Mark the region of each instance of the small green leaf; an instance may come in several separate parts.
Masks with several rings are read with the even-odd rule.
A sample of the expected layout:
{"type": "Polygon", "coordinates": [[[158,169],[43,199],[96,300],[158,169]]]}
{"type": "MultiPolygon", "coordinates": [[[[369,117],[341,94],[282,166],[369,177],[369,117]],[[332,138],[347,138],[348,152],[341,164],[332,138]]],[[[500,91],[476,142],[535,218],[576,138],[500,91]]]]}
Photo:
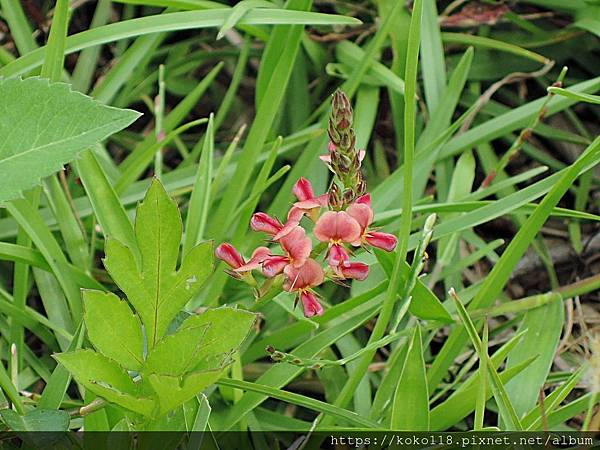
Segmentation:
{"type": "Polygon", "coordinates": [[[83,294],[84,308],[84,317],[89,338],[95,348],[105,356],[114,360],[127,369],[136,370],[140,368],[143,360],[143,352],[144,344],[141,326],[138,318],[131,310],[127,303],[111,293],[106,293],[98,291],[84,290],[83,294]]]}
{"type": "MultiPolygon", "coordinates": [[[[194,325],[179,329],[176,333],[167,336],[160,340],[155,347],[150,353],[144,365],[145,372],[176,376],[184,374],[190,371],[198,361],[197,356],[202,346],[207,345],[203,337],[207,331],[208,325],[204,324],[196,324],[194,325]]],[[[189,318],[186,322],[194,319],[200,316],[194,316],[189,318]]]]}
{"type": "Polygon", "coordinates": [[[100,354],[90,350],[79,350],[74,352],[57,354],[54,355],[55,359],[69,371],[78,382],[94,393],[113,403],[135,412],[148,416],[152,415],[155,405],[153,400],[146,398],[137,398],[138,387],[124,369],[114,361],[100,354]]]}
{"type": "Polygon", "coordinates": [[[70,417],[68,412],[60,410],[37,409],[26,413],[25,415],[20,415],[16,412],[10,409],[1,409],[0,415],[5,424],[13,431],[67,431],[70,423],[70,417]]]}
{"type": "Polygon", "coordinates": [[[423,357],[421,334],[420,326],[417,324],[413,333],[402,372],[396,389],[391,418],[391,430],[418,431],[429,431],[429,397],[425,365],[423,357]]]}
{"type": "Polygon", "coordinates": [[[244,310],[227,307],[221,307],[208,310],[200,315],[193,323],[197,324],[202,323],[206,323],[210,325],[204,338],[208,344],[202,348],[199,356],[202,357],[200,365],[196,366],[194,370],[199,370],[203,368],[213,369],[215,362],[220,362],[223,355],[229,355],[236,351],[240,346],[249,333],[251,328],[254,324],[257,316],[253,313],[244,310]]]}
{"type": "Polygon", "coordinates": [[[275,5],[267,1],[263,0],[246,0],[237,3],[231,10],[231,12],[225,19],[217,35],[217,40],[221,39],[231,29],[236,26],[238,22],[242,19],[247,12],[254,8],[271,8],[275,5]]]}
{"type": "Polygon", "coordinates": [[[132,123],[140,114],[131,110],[123,110],[103,105],[84,95],[70,90],[69,85],[62,83],[50,83],[46,80],[38,78],[20,79],[0,79],[0,173],[2,180],[0,187],[0,201],[18,198],[22,191],[40,184],[40,180],[61,169],[63,165],[73,160],[79,153],[132,123]]]}
{"type": "Polygon", "coordinates": [[[581,93],[554,86],[547,88],[549,93],[554,94],[560,95],[574,100],[595,104],[600,104],[600,96],[596,95],[581,93]]]}
{"type": "Polygon", "coordinates": [[[158,397],[160,406],[160,412],[165,413],[177,407],[188,400],[192,398],[219,379],[222,373],[223,367],[218,367],[211,371],[202,371],[192,373],[184,377],[180,377],[165,375],[151,374],[148,378],[149,383],[156,393],[158,397]]]}
{"type": "Polygon", "coordinates": [[[136,238],[141,258],[140,263],[136,262],[136,257],[128,247],[113,239],[107,241],[104,264],[111,276],[124,292],[140,317],[145,328],[148,341],[148,348],[152,349],[164,334],[177,314],[190,299],[194,296],[213,269],[213,258],[212,243],[206,242],[195,247],[186,255],[179,269],[176,268],[182,232],[182,222],[176,203],[170,198],[158,180],[154,180],[143,201],[138,207],[135,225],[136,238]]]}

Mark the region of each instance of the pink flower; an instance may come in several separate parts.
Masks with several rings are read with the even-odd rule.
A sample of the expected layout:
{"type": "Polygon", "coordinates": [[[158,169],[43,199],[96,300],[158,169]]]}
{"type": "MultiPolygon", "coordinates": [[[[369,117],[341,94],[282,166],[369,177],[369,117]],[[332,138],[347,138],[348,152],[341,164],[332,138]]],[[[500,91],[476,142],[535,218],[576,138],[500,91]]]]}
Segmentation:
{"type": "Polygon", "coordinates": [[[297,197],[298,201],[294,205],[294,207],[306,210],[311,210],[313,209],[327,206],[328,194],[324,194],[319,196],[315,196],[313,190],[311,182],[302,176],[294,186],[292,190],[293,194],[297,197]]]}
{"type": "Polygon", "coordinates": [[[328,193],[315,197],[311,182],[302,176],[293,187],[292,192],[298,200],[289,211],[287,218],[286,224],[274,235],[273,240],[279,240],[292,230],[295,226],[299,225],[300,221],[305,214],[309,216],[313,221],[317,220],[319,211],[321,207],[326,207],[328,203],[328,193]]]}
{"type": "Polygon", "coordinates": [[[287,265],[284,270],[286,278],[283,286],[285,291],[292,292],[296,292],[303,305],[304,314],[307,318],[316,315],[322,315],[323,309],[318,300],[312,288],[321,284],[324,280],[324,274],[320,265],[313,259],[307,259],[305,263],[299,267],[295,267],[292,265],[287,265]]]}
{"type": "Polygon", "coordinates": [[[351,262],[346,266],[340,266],[335,269],[337,275],[344,279],[354,279],[359,281],[363,281],[368,277],[369,271],[369,266],[366,264],[358,262],[351,262]]]}
{"type": "Polygon", "coordinates": [[[303,291],[300,295],[301,300],[305,317],[312,317],[316,315],[323,315],[323,307],[318,301],[314,293],[307,291],[303,291]]]}
{"type": "Polygon", "coordinates": [[[329,242],[329,262],[330,266],[349,265],[349,255],[343,243],[353,243],[360,239],[361,233],[361,227],[358,222],[347,213],[343,211],[328,211],[321,216],[318,220],[313,231],[316,238],[322,242],[329,242]]]}
{"type": "Polygon", "coordinates": [[[272,236],[276,235],[283,228],[283,224],[277,219],[272,217],[265,213],[260,212],[254,214],[251,219],[250,224],[252,230],[259,232],[263,232],[272,236]]]}
{"type": "Polygon", "coordinates": [[[228,271],[229,274],[235,278],[241,278],[245,273],[260,267],[263,260],[269,256],[271,252],[267,247],[259,247],[255,249],[249,261],[246,262],[234,246],[228,243],[223,243],[218,246],[215,251],[215,256],[223,261],[231,267],[234,271],[228,271]]]}
{"type": "Polygon", "coordinates": [[[389,252],[393,251],[397,243],[397,239],[395,235],[387,233],[369,230],[369,227],[373,221],[374,214],[371,207],[370,200],[370,194],[359,197],[352,205],[347,208],[347,213],[359,224],[361,229],[359,237],[356,241],[351,243],[355,246],[359,246],[366,243],[374,247],[382,249],[389,252]]]}
{"type": "Polygon", "coordinates": [[[299,291],[309,289],[320,285],[324,280],[324,273],[320,265],[314,260],[314,259],[308,258],[304,264],[299,267],[295,267],[291,265],[286,266],[284,272],[286,276],[286,280],[284,283],[284,289],[289,292],[299,291]]]}
{"type": "Polygon", "coordinates": [[[263,272],[267,277],[272,277],[282,272],[287,265],[291,265],[294,267],[300,267],[305,264],[310,255],[312,248],[312,243],[310,239],[303,228],[296,226],[287,234],[278,241],[286,255],[270,255],[263,259],[262,264],[263,272]]]}
{"type": "Polygon", "coordinates": [[[235,269],[245,264],[244,260],[238,251],[231,244],[227,243],[221,243],[215,250],[215,256],[219,259],[223,261],[231,267],[235,269]]]}

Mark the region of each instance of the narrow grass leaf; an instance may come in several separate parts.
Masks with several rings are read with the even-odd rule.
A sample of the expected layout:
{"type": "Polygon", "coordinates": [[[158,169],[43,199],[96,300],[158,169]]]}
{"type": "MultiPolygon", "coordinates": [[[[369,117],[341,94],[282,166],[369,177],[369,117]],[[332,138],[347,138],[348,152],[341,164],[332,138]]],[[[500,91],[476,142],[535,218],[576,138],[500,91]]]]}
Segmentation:
{"type": "Polygon", "coordinates": [[[204,235],[207,222],[209,209],[211,205],[211,184],[213,177],[213,158],[214,146],[213,123],[213,116],[211,113],[202,143],[202,150],[198,167],[196,178],[190,198],[185,226],[185,233],[183,243],[183,255],[186,255],[195,245],[203,240],[204,235]]]}
{"type": "Polygon", "coordinates": [[[429,397],[424,359],[420,326],[416,324],[408,349],[402,372],[399,379],[392,407],[390,428],[394,430],[413,431],[429,431],[429,397]]]}

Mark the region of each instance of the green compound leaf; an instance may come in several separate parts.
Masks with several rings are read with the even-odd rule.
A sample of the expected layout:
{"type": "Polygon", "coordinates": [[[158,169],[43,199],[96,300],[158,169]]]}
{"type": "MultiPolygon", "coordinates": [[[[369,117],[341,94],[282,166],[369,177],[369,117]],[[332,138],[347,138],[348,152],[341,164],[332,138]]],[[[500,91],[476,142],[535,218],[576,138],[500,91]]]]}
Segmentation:
{"type": "Polygon", "coordinates": [[[111,402],[130,410],[146,416],[151,416],[155,407],[155,402],[151,399],[137,397],[139,387],[131,378],[125,369],[117,363],[103,355],[90,350],[79,350],[74,352],[57,354],[53,356],[69,371],[77,381],[95,394],[111,402]]]}
{"type": "Polygon", "coordinates": [[[182,221],[177,206],[159,182],[155,179],[137,210],[134,249],[128,247],[113,238],[107,238],[105,265],[114,280],[125,293],[134,309],[114,294],[88,290],[83,292],[84,319],[90,340],[99,353],[89,350],[83,350],[55,355],[56,359],[69,371],[78,382],[95,394],[116,405],[155,420],[193,398],[221,377],[225,368],[233,362],[233,358],[256,320],[256,314],[239,309],[224,307],[208,310],[198,315],[190,315],[184,320],[175,320],[187,302],[193,297],[213,269],[212,243],[203,243],[193,248],[184,256],[182,265],[177,269],[182,231],[182,221]]]}
{"type": "Polygon", "coordinates": [[[149,349],[153,349],[177,314],[195,294],[213,270],[213,251],[211,242],[202,243],[195,247],[184,257],[183,262],[177,271],[177,263],[182,232],[182,222],[176,203],[170,198],[158,180],[154,180],[143,201],[138,207],[135,225],[135,232],[140,258],[139,265],[136,256],[131,249],[111,238],[107,242],[104,264],[113,279],[126,294],[145,326],[149,349]]]}
{"type": "Polygon", "coordinates": [[[0,176],[2,180],[0,187],[0,202],[20,197],[22,191],[40,184],[42,178],[46,177],[61,169],[63,165],[75,159],[79,152],[88,148],[128,126],[140,116],[138,112],[105,106],[89,97],[71,90],[68,84],[60,83],[49,83],[46,79],[30,78],[25,80],[0,78],[0,176]]]}
{"type": "Polygon", "coordinates": [[[232,356],[244,340],[256,319],[255,314],[242,310],[225,307],[220,307],[186,319],[175,333],[162,339],[149,355],[144,368],[144,376],[159,399],[161,413],[170,410],[193,397],[220,378],[224,369],[233,362],[232,356]]]}
{"type": "Polygon", "coordinates": [[[85,290],[83,294],[84,310],[84,319],[87,327],[88,337],[96,349],[104,355],[114,360],[127,369],[136,370],[142,366],[144,343],[140,321],[124,300],[120,300],[115,294],[98,291],[85,290]]]}

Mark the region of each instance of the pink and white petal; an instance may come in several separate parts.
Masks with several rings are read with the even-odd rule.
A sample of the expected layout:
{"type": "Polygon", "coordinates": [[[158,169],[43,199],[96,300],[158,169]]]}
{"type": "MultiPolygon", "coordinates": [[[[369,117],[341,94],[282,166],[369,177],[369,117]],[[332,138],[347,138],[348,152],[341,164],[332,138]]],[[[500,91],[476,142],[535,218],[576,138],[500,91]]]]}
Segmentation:
{"type": "Polygon", "coordinates": [[[293,206],[289,211],[287,217],[287,222],[295,222],[299,223],[306,211],[304,209],[293,206]]]}
{"type": "Polygon", "coordinates": [[[329,265],[333,267],[346,266],[349,264],[349,255],[346,249],[342,245],[336,244],[330,247],[328,254],[328,261],[329,265]]]}
{"type": "Polygon", "coordinates": [[[328,151],[331,152],[336,151],[337,147],[336,146],[333,142],[329,141],[328,146],[328,151]]]}
{"type": "Polygon", "coordinates": [[[313,230],[313,233],[318,240],[322,242],[327,242],[335,236],[337,216],[337,212],[332,211],[328,211],[323,214],[318,220],[313,230]]]}
{"type": "Polygon", "coordinates": [[[321,316],[323,313],[323,307],[318,301],[316,297],[312,292],[308,291],[303,291],[300,296],[303,307],[303,310],[305,317],[312,317],[316,315],[321,316]]]}
{"type": "Polygon", "coordinates": [[[295,267],[291,265],[287,265],[284,269],[284,273],[287,279],[284,284],[284,289],[287,291],[294,291],[314,287],[320,285],[324,280],[324,272],[320,265],[313,259],[309,259],[300,267],[295,267]]]}
{"type": "Polygon", "coordinates": [[[235,269],[241,266],[245,263],[242,257],[235,247],[228,243],[221,243],[215,250],[215,256],[219,259],[223,261],[231,267],[235,269]]]}
{"type": "Polygon", "coordinates": [[[373,212],[371,208],[367,204],[361,203],[354,203],[347,208],[346,211],[350,216],[358,222],[361,228],[361,236],[365,231],[372,222],[373,220],[373,212]]]}
{"type": "Polygon", "coordinates": [[[361,236],[361,228],[358,222],[347,213],[343,211],[328,211],[321,216],[318,220],[313,231],[318,240],[325,242],[331,240],[335,241],[352,242],[356,241],[361,236]]]}
{"type": "Polygon", "coordinates": [[[303,265],[309,257],[312,250],[312,243],[310,238],[306,234],[305,230],[299,226],[297,226],[285,236],[281,238],[279,242],[282,248],[288,255],[291,263],[296,267],[299,267],[303,265]]]}
{"type": "Polygon", "coordinates": [[[362,162],[364,159],[366,155],[366,151],[364,150],[359,150],[358,154],[359,160],[359,162],[362,162]]]}
{"type": "Polygon", "coordinates": [[[326,207],[328,204],[328,193],[324,193],[326,194],[323,194],[314,198],[321,207],[326,207]]]}
{"type": "Polygon", "coordinates": [[[234,269],[235,272],[244,272],[256,269],[260,267],[264,260],[270,256],[271,252],[267,247],[259,247],[255,249],[250,259],[247,263],[240,266],[234,269]]]}
{"type": "Polygon", "coordinates": [[[304,211],[323,206],[322,201],[319,197],[314,197],[316,198],[313,198],[298,202],[295,202],[293,207],[299,209],[304,210],[304,211]]]}
{"type": "Polygon", "coordinates": [[[253,252],[251,256],[251,261],[254,260],[262,261],[271,255],[271,251],[268,247],[262,246],[256,248],[253,252]]]}
{"type": "Polygon", "coordinates": [[[328,164],[332,163],[331,162],[331,157],[328,153],[327,155],[320,155],[319,158],[322,161],[328,164]]]}
{"type": "Polygon", "coordinates": [[[370,232],[365,235],[365,239],[368,244],[372,246],[389,252],[393,251],[397,244],[397,239],[395,235],[387,233],[381,232],[370,232]]]}
{"type": "Polygon", "coordinates": [[[292,189],[292,193],[297,197],[299,201],[304,201],[309,199],[313,199],[314,195],[311,182],[307,178],[301,177],[296,183],[292,189]]]}
{"type": "Polygon", "coordinates": [[[353,262],[346,266],[342,266],[340,269],[342,276],[347,279],[354,279],[360,281],[362,281],[368,277],[369,271],[369,266],[363,263],[357,262],[353,262]]]}
{"type": "Polygon", "coordinates": [[[253,230],[259,232],[264,232],[270,235],[274,235],[280,231],[284,227],[278,219],[272,217],[265,213],[260,212],[253,215],[250,221],[250,225],[253,230]]]}
{"type": "Polygon", "coordinates": [[[274,235],[272,239],[275,241],[278,241],[284,237],[299,225],[301,219],[306,212],[306,211],[298,208],[292,207],[293,208],[289,211],[287,221],[280,231],[274,235]]]}
{"type": "Polygon", "coordinates": [[[288,257],[277,255],[268,258],[263,261],[262,266],[263,274],[268,277],[273,277],[281,273],[284,269],[289,263],[288,257]]]}
{"type": "Polygon", "coordinates": [[[344,242],[353,242],[357,240],[361,235],[361,228],[359,223],[347,213],[344,211],[340,211],[337,213],[336,230],[336,234],[338,238],[344,242]]]}

